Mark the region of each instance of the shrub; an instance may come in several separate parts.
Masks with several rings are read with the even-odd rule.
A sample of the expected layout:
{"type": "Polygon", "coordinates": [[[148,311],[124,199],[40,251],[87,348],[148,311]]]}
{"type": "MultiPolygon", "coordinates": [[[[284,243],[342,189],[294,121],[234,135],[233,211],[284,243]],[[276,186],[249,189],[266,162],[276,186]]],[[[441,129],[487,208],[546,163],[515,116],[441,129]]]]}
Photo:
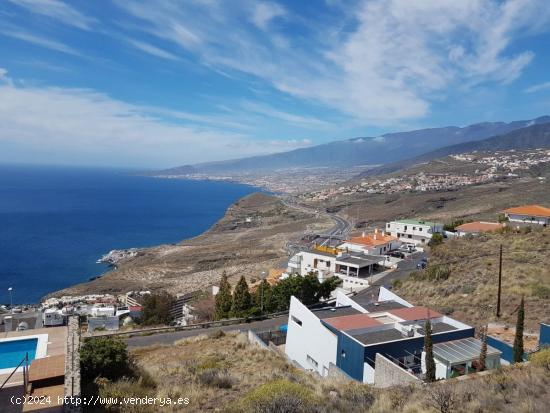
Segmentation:
{"type": "Polygon", "coordinates": [[[443,235],[439,233],[434,233],[432,236],[431,240],[429,241],[428,245],[432,247],[439,245],[443,243],[443,235]]]}
{"type": "Polygon", "coordinates": [[[424,273],[424,279],[431,281],[443,281],[448,279],[451,273],[450,267],[446,265],[433,265],[428,267],[424,273]]]}
{"type": "Polygon", "coordinates": [[[539,284],[533,284],[532,286],[531,284],[532,295],[542,299],[550,299],[550,288],[539,284]]]}
{"type": "Polygon", "coordinates": [[[228,389],[232,387],[234,381],[227,369],[210,368],[202,371],[197,377],[200,383],[207,386],[228,389]]]}
{"type": "Polygon", "coordinates": [[[108,337],[98,337],[86,341],[80,349],[80,359],[82,375],[84,380],[92,381],[98,377],[104,377],[110,380],[115,380],[126,375],[131,375],[130,362],[126,344],[120,340],[108,337]]]}
{"type": "Polygon", "coordinates": [[[397,288],[395,289],[402,287],[403,283],[402,280],[396,279],[398,280],[394,280],[392,284],[393,288],[397,288]]]}
{"type": "Polygon", "coordinates": [[[532,354],[529,359],[532,365],[545,368],[546,370],[550,371],[550,348],[544,348],[535,353],[532,354]]]}
{"type": "Polygon", "coordinates": [[[241,408],[238,411],[261,413],[307,413],[313,411],[314,399],[313,395],[310,390],[299,384],[291,382],[287,380],[282,379],[269,382],[257,388],[250,393],[243,399],[241,408]]]}
{"type": "Polygon", "coordinates": [[[354,406],[363,408],[368,409],[374,403],[375,397],[371,389],[369,386],[356,383],[350,383],[343,388],[342,395],[342,399],[349,402],[354,406]]]}

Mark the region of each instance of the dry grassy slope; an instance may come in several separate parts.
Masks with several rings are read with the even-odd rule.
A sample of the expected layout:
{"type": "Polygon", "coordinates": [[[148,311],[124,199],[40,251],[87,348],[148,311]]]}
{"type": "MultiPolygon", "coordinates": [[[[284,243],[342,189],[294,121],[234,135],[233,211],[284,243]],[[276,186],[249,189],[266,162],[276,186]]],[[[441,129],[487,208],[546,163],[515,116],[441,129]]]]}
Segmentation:
{"type": "Polygon", "coordinates": [[[199,236],[182,242],[176,245],[163,245],[145,250],[136,257],[120,263],[118,268],[105,274],[102,278],[57,292],[55,295],[94,293],[119,293],[131,290],[164,288],[174,293],[183,293],[205,288],[217,282],[224,270],[234,280],[242,274],[248,277],[258,276],[261,272],[281,262],[287,256],[284,247],[287,240],[300,237],[304,231],[312,229],[323,229],[332,226],[332,221],[326,217],[318,217],[287,207],[276,197],[261,193],[256,193],[243,198],[230,207],[224,217],[208,231],[199,236]],[[251,222],[246,222],[247,218],[251,218],[251,222]]]}
{"type": "Polygon", "coordinates": [[[415,303],[427,305],[440,310],[454,310],[451,315],[458,319],[478,326],[488,321],[496,321],[495,316],[498,273],[498,257],[499,245],[503,244],[502,299],[502,316],[500,321],[515,325],[517,307],[523,294],[525,298],[525,321],[527,330],[538,331],[538,322],[547,321],[550,314],[550,228],[538,228],[530,233],[516,232],[493,233],[475,237],[467,237],[447,241],[443,244],[433,248],[430,254],[430,265],[435,267],[439,264],[448,263],[451,271],[449,278],[444,281],[419,280],[413,276],[395,289],[396,293],[415,303]]]}
{"type": "MultiPolygon", "coordinates": [[[[215,411],[249,413],[261,411],[266,412],[281,412],[285,411],[329,413],[390,412],[394,413],[439,412],[432,400],[434,395],[442,395],[453,400],[449,412],[545,412],[550,399],[550,377],[547,370],[533,366],[505,368],[500,372],[466,381],[452,381],[431,386],[396,387],[382,390],[333,378],[324,379],[290,365],[284,358],[274,353],[250,345],[243,334],[229,334],[218,338],[201,336],[181,341],[173,346],[151,347],[134,350],[133,354],[139,366],[148,373],[157,386],[153,388],[144,384],[122,381],[108,385],[102,396],[112,395],[166,397],[189,397],[190,405],[175,411],[196,412],[215,411]],[[287,383],[286,388],[301,394],[303,404],[289,410],[289,403],[294,400],[289,392],[284,392],[277,409],[265,401],[275,399],[276,393],[270,383],[287,383]],[[264,402],[262,410],[248,403],[251,393],[264,402]]],[[[141,412],[158,411],[151,407],[133,406],[121,411],[141,412]]]]}
{"type": "Polygon", "coordinates": [[[450,191],[426,192],[415,193],[407,192],[391,194],[379,194],[369,195],[361,194],[337,197],[326,206],[338,209],[340,213],[346,215],[355,223],[364,223],[368,225],[381,225],[390,220],[415,217],[446,222],[450,222],[458,218],[495,220],[498,212],[508,207],[528,203],[538,203],[550,206],[550,181],[542,182],[535,178],[525,177],[519,179],[466,187],[450,191]]]}

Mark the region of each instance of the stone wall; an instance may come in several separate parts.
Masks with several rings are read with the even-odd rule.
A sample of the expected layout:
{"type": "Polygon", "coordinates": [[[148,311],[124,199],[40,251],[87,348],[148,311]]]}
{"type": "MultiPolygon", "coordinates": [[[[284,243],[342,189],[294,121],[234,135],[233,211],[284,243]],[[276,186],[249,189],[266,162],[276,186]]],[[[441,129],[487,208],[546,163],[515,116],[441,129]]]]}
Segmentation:
{"type": "Polygon", "coordinates": [[[409,383],[420,383],[420,380],[415,376],[400,367],[387,358],[378,353],[377,352],[375,361],[374,386],[382,388],[397,385],[401,385],[409,383]]]}
{"type": "Polygon", "coordinates": [[[76,398],[80,399],[81,395],[80,357],[80,330],[79,321],[77,316],[70,316],[68,320],[67,345],[65,360],[65,369],[64,392],[65,396],[64,413],[78,413],[82,412],[82,408],[79,403],[70,403],[71,398],[76,398]]]}

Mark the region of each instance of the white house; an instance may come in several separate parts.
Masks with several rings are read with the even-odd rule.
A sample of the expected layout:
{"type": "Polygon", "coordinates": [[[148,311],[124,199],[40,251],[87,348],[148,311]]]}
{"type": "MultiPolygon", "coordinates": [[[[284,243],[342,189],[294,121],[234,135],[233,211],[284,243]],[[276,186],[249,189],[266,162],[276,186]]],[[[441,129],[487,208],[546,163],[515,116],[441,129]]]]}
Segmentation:
{"type": "Polygon", "coordinates": [[[368,255],[361,252],[343,252],[339,249],[329,248],[323,250],[314,249],[297,253],[288,262],[287,274],[297,274],[304,276],[310,273],[316,274],[320,282],[333,276],[337,276],[343,280],[342,287],[349,291],[354,291],[369,287],[369,277],[373,275],[378,268],[384,265],[386,258],[375,255],[368,255]]]}
{"type": "Polygon", "coordinates": [[[522,206],[510,208],[503,211],[505,215],[510,222],[524,223],[535,224],[539,225],[546,226],[550,223],[550,209],[539,205],[526,205],[522,206]]]}
{"type": "MultiPolygon", "coordinates": [[[[426,320],[431,319],[434,352],[438,357],[441,375],[460,374],[462,366],[466,368],[471,367],[479,353],[472,355],[478,349],[474,348],[467,354],[460,353],[460,360],[453,359],[449,360],[443,351],[436,353],[436,346],[441,343],[452,343],[457,340],[473,338],[474,334],[473,328],[425,307],[416,307],[381,286],[377,291],[366,291],[351,298],[340,292],[337,293],[336,306],[317,309],[309,309],[293,296],[290,305],[285,350],[287,356],[305,369],[314,371],[323,376],[327,376],[330,370],[342,371],[350,377],[361,382],[384,386],[420,380],[422,371],[422,357],[426,320]]],[[[492,349],[490,367],[498,367],[497,361],[492,359],[501,353],[492,349]]]]}
{"type": "Polygon", "coordinates": [[[418,220],[406,219],[405,220],[393,221],[386,224],[386,231],[390,233],[394,237],[398,238],[401,242],[416,245],[423,245],[428,243],[431,239],[434,233],[443,233],[443,224],[439,223],[418,220]]]}
{"type": "Polygon", "coordinates": [[[361,236],[353,237],[349,240],[339,245],[338,247],[345,250],[353,251],[373,255],[384,255],[394,250],[398,249],[402,242],[396,237],[385,233],[387,232],[376,229],[373,233],[368,233],[363,232],[361,236]]]}

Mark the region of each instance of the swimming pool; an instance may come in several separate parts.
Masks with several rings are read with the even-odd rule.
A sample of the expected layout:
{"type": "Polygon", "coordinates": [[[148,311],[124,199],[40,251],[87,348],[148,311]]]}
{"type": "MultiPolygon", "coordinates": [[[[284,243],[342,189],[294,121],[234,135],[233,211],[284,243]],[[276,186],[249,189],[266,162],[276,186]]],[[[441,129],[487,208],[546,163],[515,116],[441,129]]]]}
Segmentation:
{"type": "Polygon", "coordinates": [[[38,341],[38,338],[30,338],[28,339],[23,339],[0,342],[0,369],[13,368],[17,366],[25,356],[26,353],[28,353],[29,362],[35,359],[38,341]]]}

